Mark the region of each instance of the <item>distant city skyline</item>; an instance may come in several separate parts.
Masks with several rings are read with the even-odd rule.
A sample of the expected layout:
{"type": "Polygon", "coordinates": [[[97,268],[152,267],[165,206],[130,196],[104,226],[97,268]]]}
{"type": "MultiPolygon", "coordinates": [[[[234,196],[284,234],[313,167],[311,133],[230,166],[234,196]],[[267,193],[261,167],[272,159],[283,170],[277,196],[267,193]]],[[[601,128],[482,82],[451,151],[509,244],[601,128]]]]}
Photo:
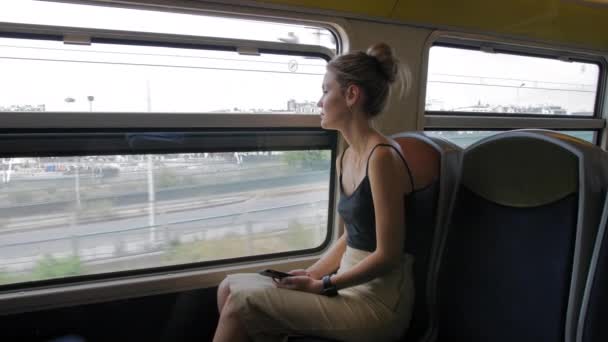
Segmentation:
{"type": "Polygon", "coordinates": [[[45,105],[43,104],[38,104],[34,105],[30,104],[13,104],[5,106],[0,105],[0,112],[42,112],[46,111],[45,109],[45,105]]]}
{"type": "MultiPolygon", "coordinates": [[[[320,109],[315,101],[305,101],[299,102],[293,99],[290,99],[283,108],[241,108],[237,107],[227,108],[222,108],[211,110],[207,113],[284,113],[307,114],[320,114],[320,109]]],[[[11,104],[13,105],[1,106],[0,104],[0,112],[45,112],[46,105],[44,104],[35,105],[27,104],[11,104]]]]}

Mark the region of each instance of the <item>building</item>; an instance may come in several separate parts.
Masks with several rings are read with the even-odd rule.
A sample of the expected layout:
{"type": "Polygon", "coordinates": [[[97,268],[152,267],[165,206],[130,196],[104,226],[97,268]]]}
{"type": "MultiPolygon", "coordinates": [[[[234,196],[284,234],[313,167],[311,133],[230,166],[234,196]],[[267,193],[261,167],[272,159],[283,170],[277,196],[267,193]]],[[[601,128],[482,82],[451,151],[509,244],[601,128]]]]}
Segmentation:
{"type": "Polygon", "coordinates": [[[288,112],[299,114],[320,114],[320,108],[318,107],[316,102],[312,101],[297,102],[293,99],[290,99],[287,103],[288,112]]]}
{"type": "Polygon", "coordinates": [[[560,106],[554,105],[539,105],[527,106],[505,105],[498,105],[482,104],[479,101],[478,104],[472,106],[456,108],[452,111],[473,112],[498,113],[509,113],[534,114],[557,115],[568,115],[567,110],[560,106]]]}
{"type": "Polygon", "coordinates": [[[41,105],[35,105],[37,106],[29,105],[18,105],[0,106],[0,112],[44,112],[45,110],[45,105],[43,104],[41,105]]]}

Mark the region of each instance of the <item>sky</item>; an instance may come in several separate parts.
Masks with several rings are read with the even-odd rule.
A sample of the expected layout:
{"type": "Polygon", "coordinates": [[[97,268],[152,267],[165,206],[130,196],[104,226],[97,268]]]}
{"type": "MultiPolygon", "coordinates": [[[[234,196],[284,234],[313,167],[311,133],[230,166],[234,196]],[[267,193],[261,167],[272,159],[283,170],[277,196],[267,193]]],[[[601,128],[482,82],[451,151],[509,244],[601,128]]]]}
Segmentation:
{"type": "MultiPolygon", "coordinates": [[[[229,110],[285,110],[290,99],[300,102],[316,102],[321,94],[321,85],[326,62],[319,58],[272,55],[251,56],[228,52],[152,47],[141,47],[100,44],[84,45],[67,45],[60,42],[0,38],[0,106],[21,105],[45,105],[47,111],[74,111],[199,112],[229,110]],[[87,99],[88,95],[95,97],[91,104],[87,99]]],[[[427,109],[459,110],[476,104],[525,106],[558,105],[570,112],[592,112],[599,71],[597,65],[440,47],[433,47],[430,52],[427,91],[427,109]]],[[[277,42],[295,35],[302,43],[336,47],[329,32],[301,25],[257,22],[249,20],[91,6],[24,0],[1,0],[0,5],[0,21],[37,24],[99,28],[261,40],[277,42]]]]}
{"type": "Polygon", "coordinates": [[[496,106],[498,105],[533,106],[544,105],[558,105],[570,112],[593,112],[599,72],[598,66],[590,63],[568,62],[553,59],[501,54],[436,46],[431,48],[429,55],[429,71],[427,95],[427,103],[436,109],[462,108],[476,104],[496,106]]]}
{"type": "MultiPolygon", "coordinates": [[[[0,72],[3,80],[0,84],[0,106],[44,104],[47,111],[89,111],[88,96],[93,96],[92,111],[193,112],[239,109],[286,110],[288,100],[293,99],[298,102],[317,101],[321,94],[321,87],[326,61],[320,58],[277,55],[254,56],[228,52],[152,47],[139,47],[102,44],[82,45],[66,45],[61,42],[0,38],[0,72]],[[75,100],[66,102],[67,97],[75,100]]],[[[278,42],[296,35],[300,42],[335,47],[328,30],[303,26],[181,14],[22,0],[1,0],[0,5],[0,21],[25,23],[157,32],[228,38],[252,39],[278,42]]]]}
{"type": "Polygon", "coordinates": [[[287,109],[287,100],[316,101],[320,95],[320,87],[326,63],[323,59],[310,59],[293,56],[265,55],[259,56],[241,56],[236,53],[228,52],[142,47],[111,46],[94,44],[90,46],[66,46],[57,42],[26,42],[28,46],[37,46],[37,48],[9,47],[23,42],[18,40],[0,39],[0,50],[4,57],[0,66],[0,71],[5,81],[0,84],[0,93],[4,95],[0,103],[45,104],[47,111],[68,110],[89,110],[87,96],[94,96],[93,111],[186,112],[209,111],[238,108],[242,110],[257,109],[287,109]],[[295,62],[298,67],[297,72],[290,72],[289,65],[295,62]],[[65,102],[65,98],[73,98],[75,102],[65,102]]]}

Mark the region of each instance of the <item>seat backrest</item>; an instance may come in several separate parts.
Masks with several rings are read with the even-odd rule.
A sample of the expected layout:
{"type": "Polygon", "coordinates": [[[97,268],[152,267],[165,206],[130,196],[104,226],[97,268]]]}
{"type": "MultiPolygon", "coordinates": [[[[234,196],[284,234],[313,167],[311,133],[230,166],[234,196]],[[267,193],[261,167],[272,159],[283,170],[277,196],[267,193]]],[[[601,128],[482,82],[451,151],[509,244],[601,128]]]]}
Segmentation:
{"type": "Polygon", "coordinates": [[[484,139],[466,149],[463,154],[462,173],[445,241],[442,245],[438,282],[439,317],[438,340],[495,341],[538,341],[573,342],[588,267],[601,210],[601,177],[593,164],[601,150],[597,146],[555,132],[539,130],[521,130],[502,133],[484,139]]]}
{"type": "Polygon", "coordinates": [[[410,132],[393,135],[392,138],[399,143],[412,174],[414,182],[414,190],[410,196],[407,204],[406,223],[406,251],[414,256],[414,264],[413,268],[416,293],[413,316],[406,334],[403,340],[410,341],[422,341],[429,337],[435,316],[434,307],[434,297],[430,299],[429,294],[435,293],[429,289],[435,283],[431,280],[435,274],[439,241],[438,237],[444,229],[447,215],[447,209],[453,195],[459,169],[461,150],[458,146],[442,139],[429,137],[420,132],[410,132]]]}
{"type": "Polygon", "coordinates": [[[579,322],[577,338],[576,342],[608,341],[608,326],[605,321],[608,316],[608,196],[605,201],[602,218],[591,263],[587,285],[584,296],[579,322]]]}

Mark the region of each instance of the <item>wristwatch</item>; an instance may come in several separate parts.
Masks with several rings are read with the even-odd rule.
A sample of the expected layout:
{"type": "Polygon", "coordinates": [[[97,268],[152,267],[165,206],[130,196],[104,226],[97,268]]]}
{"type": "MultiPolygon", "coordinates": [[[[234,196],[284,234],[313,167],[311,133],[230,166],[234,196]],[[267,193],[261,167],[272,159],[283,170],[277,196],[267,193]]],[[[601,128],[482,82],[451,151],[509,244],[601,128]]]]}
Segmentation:
{"type": "Polygon", "coordinates": [[[321,292],[321,294],[326,296],[331,297],[338,295],[338,291],[336,285],[332,284],[331,281],[331,275],[326,275],[322,278],[323,284],[323,288],[321,292]]]}

